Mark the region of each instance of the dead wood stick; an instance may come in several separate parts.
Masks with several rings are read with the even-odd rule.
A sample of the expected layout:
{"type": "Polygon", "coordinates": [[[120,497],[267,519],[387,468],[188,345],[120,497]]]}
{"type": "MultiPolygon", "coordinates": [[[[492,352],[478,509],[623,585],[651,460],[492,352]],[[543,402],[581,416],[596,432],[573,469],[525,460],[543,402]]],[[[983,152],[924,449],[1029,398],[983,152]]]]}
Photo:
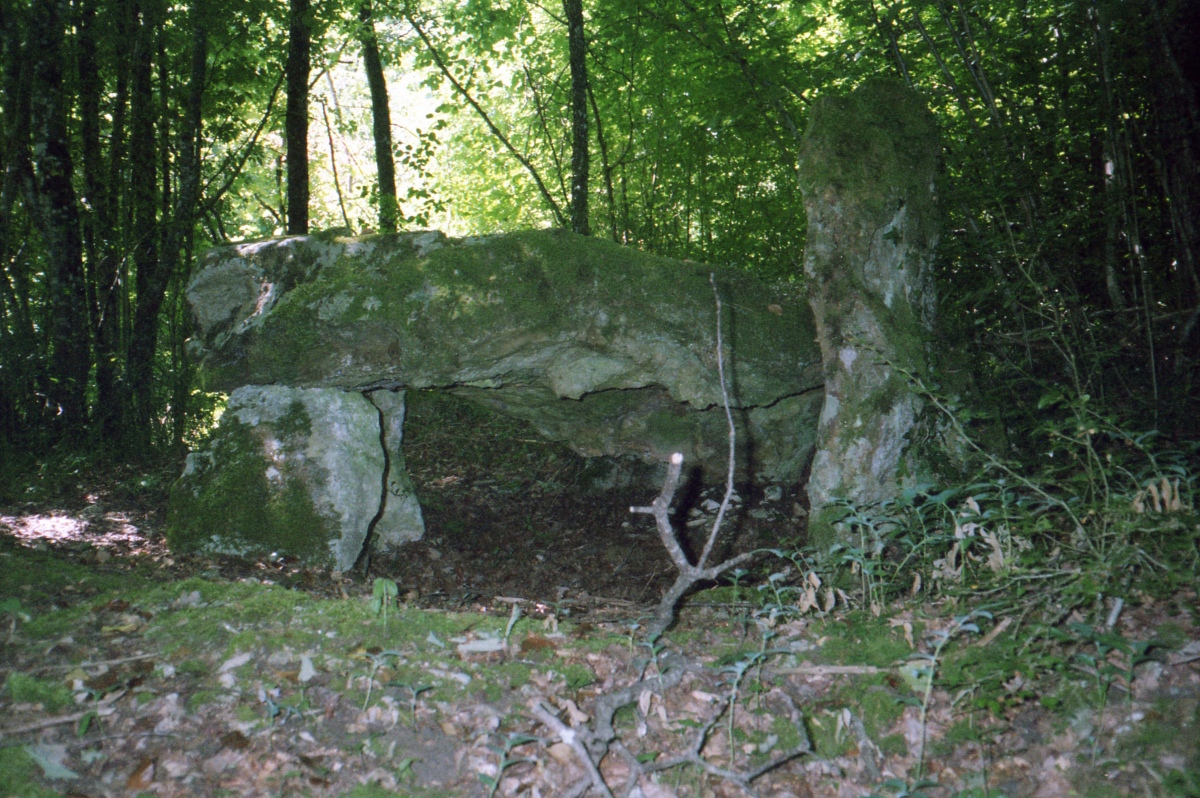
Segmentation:
{"type": "Polygon", "coordinates": [[[773,668],[766,669],[771,673],[785,675],[793,674],[818,676],[833,675],[867,675],[885,673],[888,669],[871,666],[800,665],[795,667],[773,668]]]}
{"type": "Polygon", "coordinates": [[[653,516],[660,539],[679,573],[673,585],[662,598],[647,629],[647,639],[654,641],[671,625],[675,616],[675,605],[696,582],[713,580],[722,573],[746,562],[755,556],[755,552],[744,553],[712,567],[705,567],[712,551],[734,491],[736,456],[736,428],[733,419],[724,366],[721,320],[722,305],[713,274],[709,274],[717,307],[716,339],[718,374],[729,431],[729,452],[725,493],[705,546],[697,563],[693,565],[683,550],[669,517],[670,508],[682,473],[683,453],[677,452],[671,456],[662,490],[650,506],[630,507],[632,513],[648,514],[653,516]]]}
{"type": "Polygon", "coordinates": [[[64,724],[72,724],[78,720],[82,720],[87,716],[97,711],[94,709],[85,709],[84,712],[74,712],[69,715],[60,715],[56,718],[46,718],[29,722],[21,726],[7,726],[0,729],[0,737],[5,737],[9,734],[21,734],[40,731],[51,726],[60,726],[64,724]]]}
{"type": "Polygon", "coordinates": [[[592,736],[589,728],[575,729],[564,724],[542,700],[538,699],[531,708],[535,717],[558,736],[560,740],[570,747],[587,770],[593,787],[608,798],[613,798],[612,794],[585,744],[587,738],[592,736]]]}
{"type": "Polygon", "coordinates": [[[40,666],[32,670],[32,672],[38,672],[50,670],[60,670],[64,669],[69,670],[77,667],[81,669],[104,666],[108,666],[153,658],[160,654],[150,653],[98,661],[94,661],[78,663],[65,663],[61,664],[40,666]]]}

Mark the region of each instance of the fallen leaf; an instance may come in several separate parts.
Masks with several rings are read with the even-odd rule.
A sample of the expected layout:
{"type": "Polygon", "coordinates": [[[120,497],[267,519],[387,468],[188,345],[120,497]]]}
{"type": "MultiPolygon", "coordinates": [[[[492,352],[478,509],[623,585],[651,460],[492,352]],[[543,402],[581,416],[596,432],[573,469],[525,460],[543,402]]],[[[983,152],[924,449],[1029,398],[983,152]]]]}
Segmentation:
{"type": "Polygon", "coordinates": [[[570,763],[574,758],[574,752],[570,745],[562,742],[557,742],[548,747],[548,751],[551,757],[557,761],[564,764],[570,763]]]}
{"type": "Polygon", "coordinates": [[[590,716],[579,708],[573,700],[569,699],[560,699],[558,703],[567,711],[571,726],[579,726],[587,722],[590,716]]]}
{"type": "Polygon", "coordinates": [[[911,649],[915,649],[915,644],[913,636],[913,626],[911,622],[907,620],[898,618],[892,618],[888,621],[890,628],[902,628],[905,640],[911,649]]]}
{"type": "Polygon", "coordinates": [[[556,644],[546,638],[539,635],[527,635],[522,641],[520,645],[520,652],[524,655],[537,651],[550,650],[555,648],[556,644]]]}
{"type": "Polygon", "coordinates": [[[241,731],[231,731],[221,736],[220,742],[223,747],[235,750],[244,750],[249,746],[250,740],[241,731]]]}
{"type": "Polygon", "coordinates": [[[153,781],[155,768],[155,760],[148,758],[144,758],[126,781],[126,790],[143,790],[148,788],[153,781]]]}

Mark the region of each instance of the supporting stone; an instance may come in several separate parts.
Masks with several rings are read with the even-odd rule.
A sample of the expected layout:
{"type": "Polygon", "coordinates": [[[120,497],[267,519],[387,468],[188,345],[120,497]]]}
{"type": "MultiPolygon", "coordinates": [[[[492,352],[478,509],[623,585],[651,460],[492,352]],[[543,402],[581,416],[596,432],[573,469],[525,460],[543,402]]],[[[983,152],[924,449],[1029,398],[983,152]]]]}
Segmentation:
{"type": "Polygon", "coordinates": [[[374,548],[383,551],[394,550],[404,543],[422,539],[425,530],[422,511],[406,466],[402,446],[405,411],[405,391],[378,390],[365,395],[379,409],[382,443],[386,459],[383,496],[381,511],[371,530],[374,540],[374,548]]]}
{"type": "Polygon", "coordinates": [[[272,385],[250,385],[232,392],[218,428],[205,450],[189,454],[185,472],[172,491],[167,528],[168,540],[174,549],[261,558],[274,554],[292,556],[305,562],[346,570],[354,566],[371,528],[385,547],[420,538],[424,531],[419,508],[400,462],[394,479],[383,482],[399,449],[399,426],[403,417],[403,395],[391,394],[372,403],[360,393],[331,389],[306,389],[272,385]]]}
{"type": "Polygon", "coordinates": [[[871,80],[845,97],[825,97],[813,109],[802,149],[800,177],[809,222],[804,264],[807,295],[815,317],[824,368],[825,402],[818,424],[816,451],[807,488],[811,506],[809,538],[822,553],[845,536],[835,523],[839,501],[867,504],[891,498],[930,471],[928,458],[918,440],[924,403],[912,386],[909,375],[927,378],[935,299],[930,269],[938,238],[935,180],[939,167],[940,145],[934,119],[919,95],[896,80],[871,80]]]}

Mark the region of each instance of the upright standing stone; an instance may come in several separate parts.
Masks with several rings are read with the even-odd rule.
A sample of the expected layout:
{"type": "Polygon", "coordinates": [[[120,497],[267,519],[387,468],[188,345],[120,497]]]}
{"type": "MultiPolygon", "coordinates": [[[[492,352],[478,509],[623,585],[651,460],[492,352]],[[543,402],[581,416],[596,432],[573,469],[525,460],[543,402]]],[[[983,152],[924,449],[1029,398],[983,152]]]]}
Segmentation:
{"type": "Polygon", "coordinates": [[[871,80],[845,97],[825,97],[813,108],[801,153],[800,178],[809,223],[804,265],[807,293],[815,318],[824,367],[825,403],[818,425],[816,451],[807,488],[811,506],[810,541],[823,551],[839,540],[837,500],[868,504],[896,496],[901,488],[926,470],[927,463],[914,439],[924,402],[912,387],[909,375],[925,377],[934,317],[934,294],[930,271],[938,235],[935,182],[941,149],[934,120],[918,94],[896,80],[871,80]]]}

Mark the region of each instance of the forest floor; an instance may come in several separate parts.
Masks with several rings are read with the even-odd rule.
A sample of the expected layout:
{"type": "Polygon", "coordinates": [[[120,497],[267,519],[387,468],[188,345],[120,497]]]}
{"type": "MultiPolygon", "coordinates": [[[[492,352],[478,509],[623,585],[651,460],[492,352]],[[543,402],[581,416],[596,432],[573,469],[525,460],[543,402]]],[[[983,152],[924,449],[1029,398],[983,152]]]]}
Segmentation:
{"type": "MultiPolygon", "coordinates": [[[[561,796],[595,782],[563,731],[594,729],[599,701],[631,685],[639,686],[613,719],[616,738],[598,771],[615,796],[939,796],[1200,795],[1200,621],[1195,588],[1129,605],[1102,634],[1034,644],[1027,619],[1002,613],[964,618],[974,607],[947,595],[895,601],[867,610],[847,586],[829,610],[785,611],[770,599],[784,583],[802,597],[808,577],[776,559],[754,570],[763,589],[717,586],[690,596],[665,639],[647,646],[637,630],[675,574],[646,517],[628,515],[628,505],[651,499],[628,487],[577,499],[571,483],[578,464],[563,454],[483,442],[479,450],[450,458],[444,436],[416,425],[405,447],[429,527],[426,540],[372,563],[369,575],[335,574],[283,561],[264,563],[175,555],[161,541],[167,488],[179,463],[58,475],[55,488],[0,498],[0,796],[66,795],[561,796]],[[796,754],[747,783],[748,775],[785,754],[796,754]],[[551,729],[537,709],[551,709],[561,728],[551,729]]],[[[803,513],[796,496],[747,496],[724,547],[737,552],[792,536],[803,513]]],[[[705,493],[692,500],[691,532],[702,535],[705,493]]]]}

